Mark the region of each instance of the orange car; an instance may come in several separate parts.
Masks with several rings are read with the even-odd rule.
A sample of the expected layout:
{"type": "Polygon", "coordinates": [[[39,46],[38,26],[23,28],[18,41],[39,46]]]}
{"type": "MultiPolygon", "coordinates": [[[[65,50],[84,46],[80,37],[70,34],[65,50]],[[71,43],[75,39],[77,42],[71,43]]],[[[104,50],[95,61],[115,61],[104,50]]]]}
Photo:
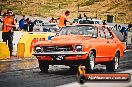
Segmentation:
{"type": "Polygon", "coordinates": [[[39,62],[39,67],[41,71],[46,72],[48,71],[49,65],[65,65],[75,69],[76,68],[80,65],[84,65],[87,71],[92,70],[93,70],[96,64],[105,64],[106,66],[106,70],[111,71],[115,71],[118,69],[119,63],[119,58],[121,58],[125,49],[124,45],[123,44],[110,29],[103,25],[98,25],[94,24],[92,25],[88,24],[90,25],[79,25],[63,27],[60,32],[59,35],[60,36],[53,37],[52,40],[46,41],[41,41],[37,42],[34,48],[35,53],[32,55],[35,55],[37,58],[39,62]]]}

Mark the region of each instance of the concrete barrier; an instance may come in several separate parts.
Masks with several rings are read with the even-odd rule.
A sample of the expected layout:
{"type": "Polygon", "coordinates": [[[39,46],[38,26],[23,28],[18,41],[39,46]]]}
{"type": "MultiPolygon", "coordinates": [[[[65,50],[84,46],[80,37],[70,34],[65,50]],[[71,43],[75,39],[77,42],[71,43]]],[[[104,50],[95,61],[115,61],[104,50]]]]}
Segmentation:
{"type": "Polygon", "coordinates": [[[18,58],[31,57],[33,52],[33,50],[35,43],[39,41],[43,41],[46,40],[51,39],[52,36],[55,36],[55,33],[51,33],[45,32],[47,33],[43,32],[39,32],[41,33],[37,32],[35,33],[27,33],[23,34],[19,41],[17,45],[17,56],[18,58]]]}
{"type": "Polygon", "coordinates": [[[19,31],[14,31],[13,40],[13,55],[16,55],[17,51],[17,45],[20,39],[25,32],[19,31]]]}
{"type": "Polygon", "coordinates": [[[8,47],[5,42],[0,42],[0,60],[6,59],[10,58],[10,52],[8,47]]]}
{"type": "MultiPolygon", "coordinates": [[[[13,42],[13,55],[16,55],[14,53],[18,52],[17,51],[17,46],[18,42],[21,37],[25,32],[19,31],[14,31],[13,40],[12,44],[13,42]]],[[[3,41],[2,38],[2,31],[0,31],[0,41],[2,42],[3,41]]]]}

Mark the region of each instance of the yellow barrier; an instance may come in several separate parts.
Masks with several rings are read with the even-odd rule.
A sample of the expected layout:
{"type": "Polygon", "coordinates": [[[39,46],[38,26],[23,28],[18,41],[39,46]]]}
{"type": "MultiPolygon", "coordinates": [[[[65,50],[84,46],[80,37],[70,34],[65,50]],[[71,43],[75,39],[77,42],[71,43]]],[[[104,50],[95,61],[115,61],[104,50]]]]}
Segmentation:
{"type": "Polygon", "coordinates": [[[51,36],[55,36],[55,33],[51,33],[45,32],[47,33],[44,32],[40,33],[36,32],[38,33],[27,33],[23,34],[21,38],[18,43],[17,48],[17,56],[18,58],[31,57],[32,56],[34,44],[39,41],[49,40],[48,39],[48,37],[51,36]]]}
{"type": "Polygon", "coordinates": [[[10,58],[10,52],[8,47],[5,42],[0,42],[0,59],[6,59],[10,58]]]}

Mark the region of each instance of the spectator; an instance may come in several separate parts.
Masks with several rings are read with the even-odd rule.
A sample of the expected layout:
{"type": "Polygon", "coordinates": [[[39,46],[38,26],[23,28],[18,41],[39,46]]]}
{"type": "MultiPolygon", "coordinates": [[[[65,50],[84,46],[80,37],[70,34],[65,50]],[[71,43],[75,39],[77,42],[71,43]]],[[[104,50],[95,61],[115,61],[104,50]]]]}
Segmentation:
{"type": "Polygon", "coordinates": [[[106,22],[106,20],[104,20],[103,23],[103,25],[107,25],[106,22]]]}
{"type": "Polygon", "coordinates": [[[128,24],[128,29],[126,30],[131,31],[132,31],[132,24],[128,24]]]}
{"type": "Polygon", "coordinates": [[[23,17],[19,22],[19,26],[20,30],[22,30],[26,27],[24,26],[25,20],[25,15],[23,15],[23,17]]]}
{"type": "Polygon", "coordinates": [[[35,20],[34,21],[35,26],[36,24],[38,20],[37,19],[35,20]]]}
{"type": "Polygon", "coordinates": [[[14,14],[12,10],[10,8],[9,10],[8,8],[7,13],[10,13],[13,17],[14,14]]]}
{"type": "Polygon", "coordinates": [[[56,23],[57,21],[52,17],[50,21],[48,22],[52,23],[56,23]]]}
{"type": "Polygon", "coordinates": [[[132,28],[132,24],[128,24],[128,28],[132,28]]]}
{"type": "Polygon", "coordinates": [[[61,16],[59,20],[58,27],[60,28],[66,26],[66,22],[69,22],[70,23],[67,18],[67,16],[71,15],[70,14],[70,11],[67,10],[64,15],[61,16]]]}
{"type": "Polygon", "coordinates": [[[120,31],[123,35],[125,31],[125,27],[122,27],[120,31]]]}
{"type": "Polygon", "coordinates": [[[84,12],[84,17],[88,18],[87,17],[86,14],[84,12]]]}
{"type": "Polygon", "coordinates": [[[25,21],[24,26],[24,31],[28,31],[29,27],[29,19],[28,17],[25,21]]]}
{"type": "Polygon", "coordinates": [[[13,27],[17,26],[16,25],[16,24],[13,17],[12,12],[7,11],[7,15],[3,20],[3,25],[2,32],[2,36],[3,42],[6,42],[6,45],[8,41],[9,52],[10,50],[10,54],[12,57],[13,47],[13,42],[12,44],[13,38],[13,27]]]}
{"type": "Polygon", "coordinates": [[[33,30],[34,24],[30,19],[29,24],[29,32],[32,32],[33,30]]]}
{"type": "Polygon", "coordinates": [[[81,15],[80,13],[78,19],[82,19],[81,15]]]}
{"type": "Polygon", "coordinates": [[[124,27],[122,27],[120,31],[124,37],[124,42],[126,40],[127,34],[127,29],[124,27]]]}
{"type": "Polygon", "coordinates": [[[11,10],[11,9],[7,9],[7,13],[13,10],[11,10]]]}
{"type": "Polygon", "coordinates": [[[92,17],[90,17],[90,20],[92,20],[92,17]]]}

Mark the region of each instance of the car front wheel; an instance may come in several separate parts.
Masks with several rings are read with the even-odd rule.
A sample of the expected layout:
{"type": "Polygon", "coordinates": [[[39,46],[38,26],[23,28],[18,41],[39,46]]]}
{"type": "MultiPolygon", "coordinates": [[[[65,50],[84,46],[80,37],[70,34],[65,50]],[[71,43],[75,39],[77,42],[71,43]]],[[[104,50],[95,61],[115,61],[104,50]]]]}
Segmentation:
{"type": "Polygon", "coordinates": [[[113,57],[113,61],[107,63],[106,66],[106,70],[110,72],[114,72],[117,71],[117,70],[119,66],[119,56],[120,58],[119,53],[116,53],[114,59],[113,57]]]}
{"type": "Polygon", "coordinates": [[[49,65],[44,61],[39,60],[38,63],[39,61],[39,67],[41,71],[42,72],[47,73],[49,68],[49,65]]]}
{"type": "Polygon", "coordinates": [[[93,71],[93,70],[95,66],[95,52],[94,51],[90,51],[89,54],[88,58],[86,60],[86,65],[85,63],[86,71],[86,72],[90,72],[93,71]]]}

